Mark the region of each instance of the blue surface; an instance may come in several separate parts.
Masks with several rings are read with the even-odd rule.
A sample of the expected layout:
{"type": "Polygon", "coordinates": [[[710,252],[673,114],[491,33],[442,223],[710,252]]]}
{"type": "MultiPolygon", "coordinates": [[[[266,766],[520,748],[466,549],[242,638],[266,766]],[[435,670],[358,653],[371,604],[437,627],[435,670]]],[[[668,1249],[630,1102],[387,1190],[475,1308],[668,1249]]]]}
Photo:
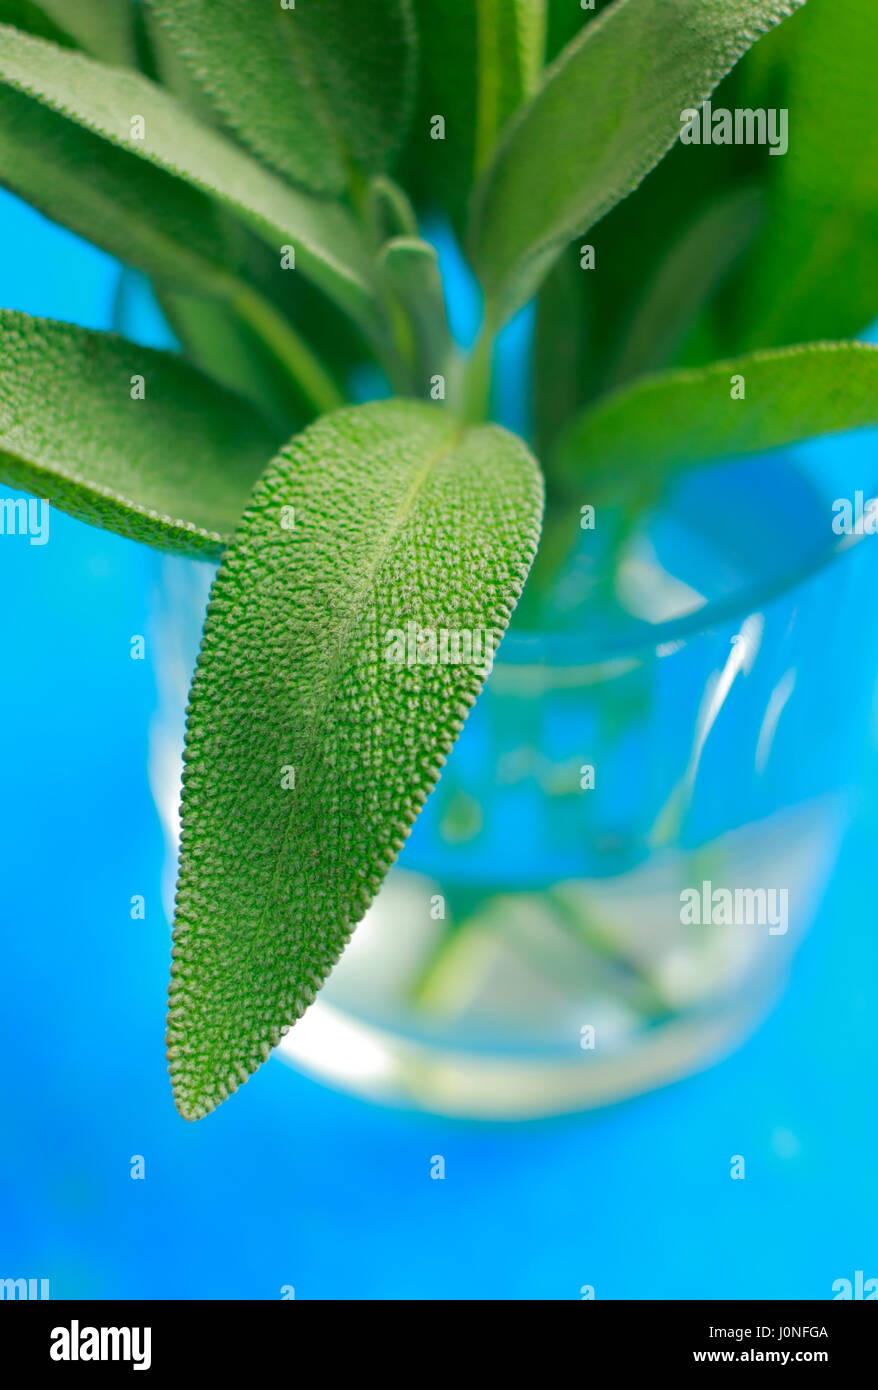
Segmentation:
{"type": "MultiPolygon", "coordinates": [[[[159,899],[163,841],[146,778],[147,737],[156,697],[149,664],[129,660],[129,636],[144,631],[158,562],[147,550],[53,514],[50,544],[38,549],[17,538],[0,539],[2,791],[2,964],[0,994],[4,1064],[0,1084],[0,1276],[50,1277],[53,1297],[277,1297],[291,1283],[298,1298],[578,1298],[581,1285],[593,1284],[597,1297],[830,1297],[834,1279],[878,1276],[873,1168],[878,1128],[874,1081],[878,951],[872,879],[878,818],[872,797],[849,835],[820,919],[797,958],[791,987],[769,1021],[731,1059],[688,1081],[589,1117],[493,1128],[383,1110],[330,1092],[272,1060],[227,1106],[195,1126],[176,1117],[165,1075],[163,1030],[169,941],[159,899]],[[131,921],[128,900],[136,892],[147,898],[146,921],[131,921]],[[131,1181],[128,1168],[134,1154],[145,1156],[146,1181],[131,1181]],[[732,1154],[746,1156],[746,1181],[728,1178],[732,1154]],[[435,1153],[446,1157],[446,1181],[428,1176],[435,1153]]],[[[118,274],[114,263],[1,196],[0,304],[106,327],[118,274]]],[[[843,719],[846,683],[862,679],[864,653],[852,652],[848,672],[827,672],[827,711],[843,719]]],[[[863,773],[874,782],[874,754],[863,749],[863,773]]]]}

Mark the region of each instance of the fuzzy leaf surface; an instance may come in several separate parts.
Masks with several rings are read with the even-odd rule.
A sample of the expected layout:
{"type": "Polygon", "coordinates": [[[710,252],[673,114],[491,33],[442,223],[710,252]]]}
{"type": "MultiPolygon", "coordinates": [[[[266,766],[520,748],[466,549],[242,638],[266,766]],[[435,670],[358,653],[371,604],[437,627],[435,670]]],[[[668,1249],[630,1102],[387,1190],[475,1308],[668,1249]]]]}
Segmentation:
{"type": "Polygon", "coordinates": [[[498,645],[534,557],[542,508],[542,482],[537,464],[521,441],[493,424],[464,431],[439,407],[399,400],[346,408],[321,419],[292,441],[261,477],[215,580],[188,712],[168,1053],[177,1107],[187,1119],[205,1115],[249,1077],[314,998],[399,851],[486,677],[486,663],[475,644],[471,661],[412,664],[389,659],[410,622],[425,632],[484,634],[486,654],[498,645]]]}
{"type": "Polygon", "coordinates": [[[100,241],[102,210],[113,216],[113,195],[145,221],[146,229],[131,228],[135,252],[123,258],[153,273],[136,249],[147,236],[168,256],[172,276],[179,284],[185,262],[191,264],[189,273],[209,282],[211,257],[221,259],[216,230],[204,227],[202,193],[215,200],[251,226],[280,256],[283,245],[295,247],[296,266],[365,327],[378,331],[371,258],[366,242],[346,209],[290,187],[221,135],[202,124],[170,93],[131,70],[106,67],[84,55],[0,25],[0,81],[14,98],[0,109],[0,179],[57,220],[67,223],[67,198],[74,200],[73,229],[100,241]],[[103,200],[91,209],[94,227],[88,231],[90,162],[100,164],[93,175],[103,200]],[[180,234],[188,226],[198,254],[189,254],[189,239],[180,234]],[[101,139],[81,140],[83,131],[101,139]]]}
{"type": "Polygon", "coordinates": [[[699,106],[736,62],[762,34],[793,12],[803,0],[621,0],[589,22],[561,53],[530,103],[519,111],[504,132],[495,158],[475,191],[470,244],[474,263],[499,317],[504,320],[530,297],[565,244],[584,232],[637,187],[680,135],[682,110],[699,106]]]}
{"type": "Polygon", "coordinates": [[[373,0],[355,5],[348,0],[310,0],[294,9],[282,9],[277,0],[150,0],[150,6],[196,85],[240,138],[275,170],[315,192],[338,195],[347,188],[349,161],[375,173],[385,169],[404,138],[414,98],[416,53],[415,28],[409,0],[373,0]]]}
{"type": "Polygon", "coordinates": [[[136,346],[117,337],[0,309],[0,481],[32,493],[78,519],[165,550],[216,557],[235,528],[253,484],[274,452],[276,440],[257,413],[173,355],[136,346]],[[132,377],[144,378],[144,399],[132,399],[132,377]]]}

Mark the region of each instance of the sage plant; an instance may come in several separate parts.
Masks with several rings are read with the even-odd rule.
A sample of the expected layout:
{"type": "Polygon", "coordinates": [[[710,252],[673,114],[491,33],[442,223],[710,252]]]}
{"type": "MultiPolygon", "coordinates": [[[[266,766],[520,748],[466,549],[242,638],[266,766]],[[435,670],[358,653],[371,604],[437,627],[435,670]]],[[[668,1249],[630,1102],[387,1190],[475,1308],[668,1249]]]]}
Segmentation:
{"type": "Polygon", "coordinates": [[[81,520],[166,551],[218,563],[188,707],[167,1050],[177,1108],[186,1119],[204,1116],[247,1079],[311,1003],[400,851],[482,686],[529,573],[527,622],[543,626],[559,561],[579,533],[580,514],[613,484],[651,497],[674,470],[877,421],[878,354],[854,340],[877,310],[873,0],[698,0],[229,0],[0,0],[0,183],[149,279],[182,350],[174,354],[10,310],[0,310],[0,474],[6,484],[81,520]],[[534,430],[528,443],[491,421],[496,336],[525,305],[536,324],[530,362],[534,430]],[[482,331],[466,352],[449,335],[443,280],[429,228],[453,227],[483,296],[482,331]]]}

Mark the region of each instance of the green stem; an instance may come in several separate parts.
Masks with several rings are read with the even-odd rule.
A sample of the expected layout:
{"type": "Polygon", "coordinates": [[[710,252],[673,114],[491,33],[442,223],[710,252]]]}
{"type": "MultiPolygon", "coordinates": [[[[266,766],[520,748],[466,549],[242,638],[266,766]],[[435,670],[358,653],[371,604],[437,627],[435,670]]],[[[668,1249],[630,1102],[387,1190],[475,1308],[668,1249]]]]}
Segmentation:
{"type": "Polygon", "coordinates": [[[494,332],[490,320],[486,317],[478,339],[467,364],[464,385],[462,413],[465,423],[480,423],[489,418],[494,338],[494,332]]]}
{"type": "Polygon", "coordinates": [[[230,304],[239,316],[274,354],[319,415],[336,409],[345,403],[345,398],[322,363],[281,313],[253,287],[237,281],[230,292],[230,304]]]}
{"type": "Polygon", "coordinates": [[[501,92],[499,74],[503,69],[499,48],[499,19],[496,8],[497,0],[477,0],[476,10],[477,22],[477,66],[478,70],[475,154],[475,172],[478,177],[488,163],[495,144],[500,121],[501,92]]]}
{"type": "Polygon", "coordinates": [[[395,392],[400,395],[414,395],[414,363],[416,347],[412,326],[398,295],[390,285],[384,285],[385,309],[391,332],[382,354],[382,365],[395,392]]]}

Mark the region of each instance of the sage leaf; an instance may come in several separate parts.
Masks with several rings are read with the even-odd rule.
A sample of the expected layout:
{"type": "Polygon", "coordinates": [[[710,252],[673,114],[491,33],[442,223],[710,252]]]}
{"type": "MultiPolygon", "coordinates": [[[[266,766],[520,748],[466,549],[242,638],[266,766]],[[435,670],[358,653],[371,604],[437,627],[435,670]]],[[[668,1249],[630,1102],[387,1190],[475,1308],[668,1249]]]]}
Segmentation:
{"type": "Polygon", "coordinates": [[[11,88],[0,86],[0,182],[49,217],[162,283],[197,289],[201,292],[225,297],[229,280],[219,211],[206,195],[146,164],[138,168],[128,154],[11,88]]]}
{"type": "Polygon", "coordinates": [[[532,100],[515,115],[504,132],[494,160],[475,191],[469,248],[495,316],[502,321],[530,297],[565,244],[585,231],[638,186],[680,135],[682,111],[699,105],[758,37],[793,11],[804,0],[655,0],[621,0],[589,22],[561,53],[532,100]]]}
{"type": "Polygon", "coordinates": [[[612,482],[622,488],[645,483],[655,488],[676,471],[692,465],[771,449],[825,434],[878,424],[878,348],[862,343],[820,343],[759,352],[702,369],[673,371],[641,380],[603,399],[575,420],[560,441],[556,463],[558,477],[568,484],[612,482]],[[744,377],[745,398],[732,398],[731,378],[744,377]]]}
{"type": "MultiPolygon", "coordinates": [[[[630,197],[617,204],[600,222],[562,251],[553,269],[570,264],[579,283],[570,298],[568,313],[589,322],[574,407],[579,410],[622,382],[625,372],[705,365],[734,355],[741,349],[737,335],[736,313],[739,279],[745,260],[765,223],[765,186],[776,159],[761,145],[684,145],[678,141],[630,197]],[[682,265],[689,246],[698,259],[694,277],[706,297],[681,336],[682,316],[674,309],[677,332],[667,335],[660,351],[648,353],[648,364],[637,350],[634,325],[658,286],[667,282],[682,265]],[[714,284],[703,272],[710,262],[709,228],[714,220],[719,236],[714,252],[714,284]],[[583,243],[593,248],[595,271],[582,271],[583,243]],[[730,215],[724,230],[718,231],[723,205],[730,215]],[[619,362],[629,343],[633,350],[624,368],[619,362]],[[740,216],[734,209],[740,198],[740,216]],[[752,197],[752,214],[746,205],[752,197]]],[[[778,100],[776,85],[763,80],[762,54],[801,20],[802,11],[754,45],[711,95],[712,107],[731,110],[775,106],[778,100]]],[[[684,275],[678,283],[692,313],[693,301],[684,275]]]]}
{"type": "Polygon", "coordinates": [[[136,61],[135,20],[135,0],[49,0],[0,0],[0,23],[13,25],[27,32],[63,45],[78,47],[110,64],[135,66],[136,61]]]}
{"type": "Polygon", "coordinates": [[[4,309],[0,311],[0,481],[37,495],[75,518],[165,550],[217,557],[236,525],[253,484],[275,451],[276,438],[255,412],[172,354],[139,347],[112,336],[4,309]]]}
{"type": "Polygon", "coordinates": [[[793,343],[814,337],[844,337],[864,332],[878,313],[878,131],[873,90],[878,57],[878,18],[873,0],[812,0],[793,23],[770,39],[782,63],[786,83],[782,101],[791,111],[791,145],[785,157],[771,160],[767,218],[736,299],[741,329],[736,346],[742,349],[793,343]]]}
{"type": "Polygon", "coordinates": [[[381,332],[368,244],[345,208],[290,188],[217,132],[203,125],[171,94],[133,71],[110,67],[7,26],[0,26],[0,82],[20,98],[0,110],[0,179],[56,219],[100,241],[102,215],[117,192],[123,209],[136,212],[146,224],[132,233],[133,252],[124,258],[151,273],[165,264],[180,287],[186,287],[185,268],[219,294],[229,294],[228,284],[209,269],[212,257],[221,260],[221,238],[204,221],[203,193],[234,213],[269,243],[280,259],[284,245],[294,248],[296,268],[344,307],[367,331],[381,332]],[[84,131],[100,138],[100,145],[76,138],[84,131]],[[159,246],[154,265],[145,241],[159,246]],[[90,206],[90,188],[98,189],[99,203],[90,206]],[[186,252],[191,240],[198,254],[186,252]]]}
{"type": "Polygon", "coordinates": [[[65,46],[76,46],[75,42],[67,31],[52,20],[36,0],[0,0],[0,23],[12,25],[25,31],[65,46]]]}
{"type": "Polygon", "coordinates": [[[414,99],[416,51],[415,25],[409,0],[369,0],[368,4],[351,4],[349,0],[310,0],[296,8],[282,8],[277,0],[209,0],[150,0],[150,6],[193,80],[229,126],[259,156],[280,173],[314,191],[338,195],[347,188],[350,162],[374,173],[385,170],[404,139],[414,99]]]}
{"type": "Polygon", "coordinates": [[[182,831],[167,1051],[177,1107],[185,1118],[201,1118],[244,1082],[310,1004],[402,846],[480,689],[530,567],[539,535],[543,487],[537,464],[522,442],[493,424],[464,431],[441,407],[399,400],[346,408],[316,422],[279,454],[259,480],[215,579],[188,710],[182,807],[182,831]]]}
{"type": "Polygon", "coordinates": [[[238,388],[256,398],[270,396],[272,379],[277,379],[288,397],[310,382],[316,385],[322,409],[339,404],[338,392],[288,320],[274,307],[281,294],[267,294],[262,286],[250,283],[245,248],[255,243],[276,265],[274,285],[286,275],[263,242],[237,224],[204,194],[148,164],[132,161],[125,151],[76,126],[18,92],[0,85],[0,179],[43,211],[103,246],[107,251],[152,276],[159,292],[178,289],[182,296],[217,302],[211,318],[220,329],[227,323],[224,346],[231,346],[242,322],[246,342],[255,344],[267,389],[255,394],[246,380],[238,388]]]}

